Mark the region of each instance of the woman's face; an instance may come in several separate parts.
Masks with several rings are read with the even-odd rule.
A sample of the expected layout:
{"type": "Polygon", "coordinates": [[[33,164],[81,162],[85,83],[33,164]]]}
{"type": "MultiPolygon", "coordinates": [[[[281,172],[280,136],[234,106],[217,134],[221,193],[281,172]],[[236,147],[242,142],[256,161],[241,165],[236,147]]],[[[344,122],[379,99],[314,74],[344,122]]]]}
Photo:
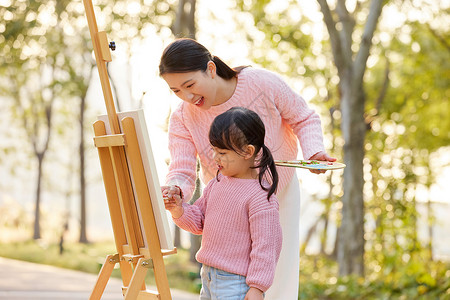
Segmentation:
{"type": "Polygon", "coordinates": [[[216,77],[215,70],[208,68],[205,72],[199,71],[184,73],[169,73],[162,75],[163,79],[166,81],[170,88],[179,98],[188,103],[196,106],[202,109],[206,110],[215,105],[216,97],[216,86],[214,78],[216,77]]]}

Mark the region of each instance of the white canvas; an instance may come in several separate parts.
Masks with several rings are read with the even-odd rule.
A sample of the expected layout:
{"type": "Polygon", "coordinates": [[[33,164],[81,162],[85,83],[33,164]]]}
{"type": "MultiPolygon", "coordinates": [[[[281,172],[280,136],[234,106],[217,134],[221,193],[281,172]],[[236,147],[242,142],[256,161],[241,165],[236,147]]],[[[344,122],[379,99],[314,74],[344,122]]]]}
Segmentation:
{"type": "MultiPolygon", "coordinates": [[[[156,223],[161,246],[161,249],[171,250],[174,248],[173,241],[163,200],[156,167],[153,154],[150,140],[143,110],[138,110],[117,113],[120,122],[123,118],[129,117],[133,118],[144,168],[146,178],[156,223]]],[[[105,123],[105,125],[107,134],[111,134],[107,115],[102,115],[97,118],[105,123]]],[[[141,215],[138,202],[136,202],[142,231],[145,234],[142,224],[142,215],[141,215]]],[[[135,190],[134,181],[132,178],[133,190],[135,190]]],[[[147,241],[144,241],[147,248],[147,241]]]]}

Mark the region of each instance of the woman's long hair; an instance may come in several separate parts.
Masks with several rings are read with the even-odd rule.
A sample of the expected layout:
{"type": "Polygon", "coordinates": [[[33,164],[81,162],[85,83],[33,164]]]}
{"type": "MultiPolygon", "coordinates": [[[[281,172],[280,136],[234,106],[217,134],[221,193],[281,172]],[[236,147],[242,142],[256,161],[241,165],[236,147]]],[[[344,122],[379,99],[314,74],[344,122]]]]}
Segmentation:
{"type": "Polygon", "coordinates": [[[273,157],[270,150],[264,145],[265,131],[265,126],[258,114],[251,110],[241,107],[233,107],[215,118],[211,126],[209,133],[209,138],[211,145],[220,149],[225,149],[232,150],[241,155],[242,155],[244,146],[252,144],[255,148],[255,156],[262,150],[261,156],[258,160],[258,164],[254,168],[259,168],[259,182],[263,190],[268,191],[268,199],[275,193],[278,185],[278,175],[273,157]],[[263,185],[264,178],[270,185],[269,189],[263,185]]]}
{"type": "Polygon", "coordinates": [[[161,76],[168,73],[183,73],[199,71],[206,71],[208,62],[213,61],[216,66],[216,71],[217,75],[227,80],[237,76],[237,75],[244,67],[231,68],[218,57],[213,55],[202,45],[193,39],[185,38],[180,38],[168,45],[163,52],[160,60],[159,71],[161,76]]]}

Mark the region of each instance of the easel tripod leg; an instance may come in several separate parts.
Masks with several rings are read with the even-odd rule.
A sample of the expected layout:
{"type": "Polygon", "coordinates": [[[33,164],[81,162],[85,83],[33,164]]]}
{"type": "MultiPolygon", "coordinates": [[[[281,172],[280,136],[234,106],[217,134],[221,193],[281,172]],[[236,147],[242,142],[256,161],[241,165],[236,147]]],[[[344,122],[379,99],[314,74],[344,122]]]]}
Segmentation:
{"type": "Polygon", "coordinates": [[[108,281],[111,275],[113,270],[116,263],[119,262],[119,256],[120,255],[117,254],[113,255],[109,255],[107,256],[98,276],[96,283],[89,299],[92,300],[100,300],[103,293],[106,287],[108,281]]]}
{"type": "Polygon", "coordinates": [[[136,264],[134,272],[127,290],[125,296],[125,300],[132,300],[137,299],[137,298],[142,287],[149,267],[146,265],[148,264],[146,259],[144,258],[140,258],[137,264],[136,264]]]}

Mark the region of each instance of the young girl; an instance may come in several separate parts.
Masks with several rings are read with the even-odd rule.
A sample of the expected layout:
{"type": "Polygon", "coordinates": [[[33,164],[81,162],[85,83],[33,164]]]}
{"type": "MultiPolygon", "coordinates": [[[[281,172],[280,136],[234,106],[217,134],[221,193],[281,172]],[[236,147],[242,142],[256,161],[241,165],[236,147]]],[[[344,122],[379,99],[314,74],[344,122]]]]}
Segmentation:
{"type": "MultiPolygon", "coordinates": [[[[271,152],[264,144],[265,130],[264,124],[256,113],[245,108],[235,107],[216,117],[210,127],[209,138],[218,174],[207,184],[202,196],[192,205],[183,202],[178,195],[166,200],[165,207],[171,212],[174,222],[181,228],[196,234],[202,234],[202,245],[196,256],[197,260],[203,264],[201,272],[202,284],[200,299],[226,299],[241,300],[263,299],[263,294],[273,282],[276,264],[281,250],[282,239],[281,226],[279,222],[278,203],[275,194],[278,183],[278,175],[271,152]]],[[[167,196],[167,189],[163,196],[167,196]]]]}
{"type": "MultiPolygon", "coordinates": [[[[213,158],[208,139],[208,131],[214,118],[234,106],[246,107],[254,111],[261,117],[266,129],[266,145],[271,151],[274,159],[285,160],[297,159],[299,140],[304,159],[336,161],[324,151],[321,125],[319,117],[313,110],[309,108],[303,98],[292,90],[279,76],[266,70],[249,67],[232,69],[216,56],[212,55],[204,46],[191,39],[177,39],[166,47],[162,55],[159,68],[161,77],[168,83],[170,89],[183,101],[171,116],[169,127],[169,148],[171,155],[171,160],[165,186],[161,187],[163,191],[168,190],[168,196],[184,194],[184,200],[189,201],[195,186],[196,174],[196,161],[198,156],[201,164],[200,176],[205,185],[216,175],[216,165],[213,158]]],[[[266,300],[294,300],[298,298],[299,269],[299,233],[300,193],[299,184],[294,168],[278,168],[279,182],[277,197],[280,204],[279,211],[281,224],[283,231],[283,244],[273,284],[266,294],[266,300]]]]}

